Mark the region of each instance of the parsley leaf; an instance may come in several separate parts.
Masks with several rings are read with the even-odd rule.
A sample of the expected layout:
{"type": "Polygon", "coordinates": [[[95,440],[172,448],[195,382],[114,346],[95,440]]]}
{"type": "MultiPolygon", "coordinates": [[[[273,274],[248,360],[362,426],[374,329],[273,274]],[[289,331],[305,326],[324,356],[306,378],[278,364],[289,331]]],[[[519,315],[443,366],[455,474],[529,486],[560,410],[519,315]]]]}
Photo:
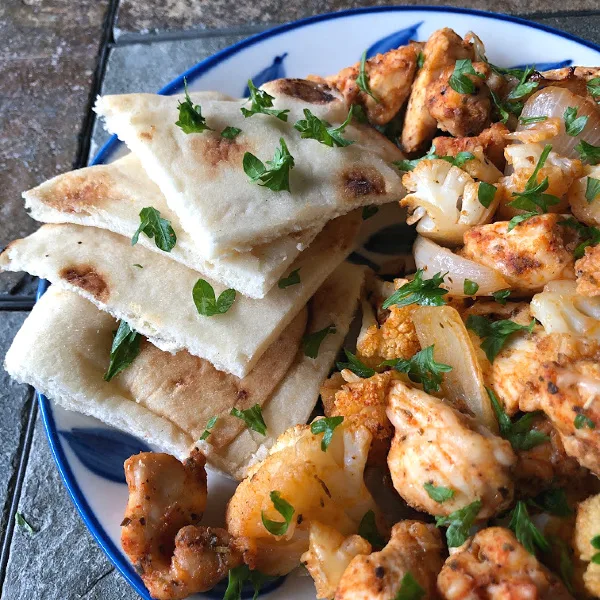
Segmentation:
{"type": "Polygon", "coordinates": [[[186,134],[195,133],[201,133],[207,130],[213,130],[207,126],[205,118],[202,115],[200,105],[194,105],[192,102],[188,92],[187,83],[186,79],[184,77],[185,101],[178,104],[179,118],[175,124],[186,134]]]}
{"type": "Polygon", "coordinates": [[[413,279],[399,288],[383,303],[382,308],[387,310],[391,305],[404,306],[415,304],[434,306],[440,306],[446,303],[443,297],[449,292],[439,286],[443,281],[446,274],[437,273],[430,279],[423,280],[423,270],[418,268],[413,279]]]}
{"type": "Polygon", "coordinates": [[[593,202],[600,194],[600,179],[593,178],[589,176],[587,177],[586,186],[585,197],[588,203],[593,202]]]}
{"type": "Polygon", "coordinates": [[[520,543],[526,548],[528,552],[534,555],[536,554],[536,546],[541,550],[546,552],[550,549],[550,545],[546,539],[531,520],[527,508],[526,503],[522,501],[518,501],[515,507],[510,513],[510,517],[509,527],[515,534],[520,543]]]}
{"type": "Polygon", "coordinates": [[[218,419],[218,417],[216,416],[212,416],[208,421],[206,425],[206,427],[203,433],[200,438],[201,442],[207,439],[211,434],[214,427],[218,419]]]}
{"type": "Polygon", "coordinates": [[[494,92],[490,90],[491,97],[496,108],[501,117],[499,122],[506,124],[511,114],[514,115],[519,116],[523,108],[523,103],[518,101],[514,102],[505,102],[500,99],[498,95],[494,92]]]}
{"type": "Polygon", "coordinates": [[[575,146],[575,150],[577,150],[580,156],[581,160],[586,161],[593,165],[599,164],[600,160],[600,146],[595,146],[586,142],[582,140],[575,146]]]}
{"type": "Polygon", "coordinates": [[[287,147],[284,139],[280,137],[280,145],[275,151],[274,157],[272,161],[266,161],[266,165],[250,152],[245,153],[243,159],[243,168],[245,172],[253,182],[258,182],[261,186],[266,187],[274,191],[286,191],[290,192],[289,181],[289,174],[291,169],[294,168],[295,162],[287,147]]]}
{"type": "Polygon", "coordinates": [[[511,291],[510,289],[503,289],[492,293],[492,295],[496,302],[497,302],[502,305],[506,305],[507,300],[510,295],[511,291]]]}
{"type": "Polygon", "coordinates": [[[489,208],[494,199],[497,189],[494,185],[481,181],[478,187],[478,200],[485,208],[489,208]]]}
{"type": "Polygon", "coordinates": [[[590,94],[594,97],[600,96],[600,77],[596,77],[588,81],[586,85],[587,85],[587,89],[590,94]]]}
{"type": "Polygon", "coordinates": [[[570,217],[557,223],[574,229],[584,241],[577,246],[574,251],[574,258],[581,258],[585,253],[585,248],[589,246],[593,246],[600,243],[600,229],[592,226],[588,227],[580,223],[572,217],[570,217]]]}
{"type": "Polygon", "coordinates": [[[336,416],[332,417],[324,417],[312,422],[310,429],[312,433],[316,435],[320,433],[324,433],[321,443],[321,449],[324,453],[331,442],[334,430],[343,422],[344,418],[343,416],[336,416]]]}
{"type": "Polygon", "coordinates": [[[358,529],[358,534],[370,543],[374,551],[375,550],[379,550],[385,546],[385,540],[378,531],[375,514],[373,510],[369,510],[362,518],[358,529]]]}
{"type": "Polygon", "coordinates": [[[498,353],[499,353],[510,335],[518,331],[528,331],[530,334],[535,324],[535,319],[533,319],[528,326],[522,325],[510,320],[501,320],[493,322],[486,317],[479,315],[469,315],[466,324],[467,328],[472,330],[483,340],[480,346],[484,351],[489,361],[493,362],[498,353]]]}
{"type": "MultiPolygon", "coordinates": [[[[599,550],[600,550],[600,535],[595,535],[590,541],[591,544],[594,549],[599,550]]],[[[591,559],[591,562],[595,564],[600,564],[600,552],[598,552],[593,555],[591,559]]]]}
{"type": "Polygon", "coordinates": [[[216,298],[213,286],[205,280],[201,278],[196,282],[192,291],[193,300],[199,314],[208,317],[225,313],[230,309],[236,298],[236,291],[232,289],[226,289],[216,298]]]}
{"type": "Polygon", "coordinates": [[[133,266],[138,268],[143,269],[144,267],[140,264],[136,263],[134,264],[133,265],[133,266]]]}
{"type": "Polygon", "coordinates": [[[533,506],[550,514],[561,517],[566,517],[570,516],[574,513],[573,509],[569,506],[565,490],[561,488],[551,488],[541,492],[532,500],[530,502],[533,506]]]}
{"type": "Polygon", "coordinates": [[[519,118],[519,122],[524,125],[527,125],[535,123],[542,122],[548,119],[548,117],[546,116],[532,116],[530,117],[521,117],[519,118]]]}
{"type": "Polygon", "coordinates": [[[375,370],[368,367],[363,363],[352,353],[344,348],[344,350],[348,363],[338,362],[335,364],[339,370],[348,369],[361,378],[369,378],[376,374],[375,370]]]}
{"type": "Polygon", "coordinates": [[[447,542],[449,547],[457,547],[463,544],[469,536],[469,532],[482,506],[482,500],[477,500],[472,503],[454,512],[447,516],[436,516],[435,518],[437,527],[448,526],[446,533],[447,542]]]}
{"type": "Polygon", "coordinates": [[[419,158],[410,160],[406,159],[398,161],[394,161],[393,164],[400,170],[405,172],[414,170],[418,163],[424,160],[443,160],[461,169],[467,161],[475,159],[474,153],[464,151],[460,152],[455,156],[440,156],[436,154],[435,145],[432,145],[427,154],[419,158]]]}
{"type": "Polygon", "coordinates": [[[468,279],[465,279],[463,283],[463,290],[466,296],[472,296],[476,294],[476,293],[479,289],[479,284],[468,279]]]}
{"type": "Polygon", "coordinates": [[[507,96],[507,100],[519,100],[530,94],[539,86],[539,82],[531,81],[527,81],[534,71],[534,66],[528,66],[522,73],[518,84],[507,96]]]}
{"type": "Polygon", "coordinates": [[[400,588],[393,600],[421,600],[426,594],[426,592],[410,572],[406,572],[402,578],[400,588]]]}
{"type": "Polygon", "coordinates": [[[242,131],[242,130],[236,127],[231,126],[227,126],[221,131],[220,136],[223,138],[232,140],[239,135],[242,131]]]}
{"type": "Polygon", "coordinates": [[[230,410],[230,415],[243,420],[248,428],[262,435],[266,435],[267,427],[263,419],[261,406],[256,403],[253,407],[244,410],[240,410],[234,407],[230,410]]]}
{"type": "Polygon", "coordinates": [[[241,600],[244,582],[248,581],[252,584],[254,591],[253,600],[257,600],[262,586],[267,582],[276,578],[264,574],[257,570],[250,570],[247,565],[243,564],[229,570],[228,579],[228,585],[222,600],[241,600]]]}
{"type": "Polygon", "coordinates": [[[510,220],[508,227],[508,231],[512,231],[516,226],[525,221],[533,217],[538,216],[538,211],[529,211],[524,213],[517,215],[510,220]]]}
{"type": "Polygon", "coordinates": [[[272,109],[274,97],[269,94],[265,91],[255,87],[252,80],[248,80],[248,86],[250,93],[251,108],[249,109],[243,107],[240,109],[245,118],[251,117],[256,114],[265,114],[274,116],[282,121],[287,122],[288,118],[289,109],[283,110],[272,109]]]}
{"type": "Polygon", "coordinates": [[[284,522],[273,521],[266,518],[263,510],[261,512],[261,516],[264,527],[272,534],[278,536],[284,535],[287,531],[295,511],[292,505],[282,498],[280,491],[270,491],[270,498],[274,507],[284,519],[284,522]]]}
{"type": "Polygon", "coordinates": [[[514,450],[529,450],[540,444],[550,440],[549,436],[539,431],[532,429],[532,421],[538,413],[527,413],[513,422],[503,409],[494,392],[491,388],[486,388],[489,397],[498,422],[501,436],[509,441],[514,450]]]}
{"type": "Polygon", "coordinates": [[[452,89],[461,94],[473,94],[476,89],[475,85],[468,75],[473,75],[483,79],[486,77],[482,74],[478,73],[473,67],[471,59],[461,59],[456,61],[454,70],[449,79],[449,84],[452,89]]]}
{"type": "Polygon", "coordinates": [[[139,212],[140,224],[133,236],[131,242],[132,246],[137,244],[140,233],[144,233],[150,239],[154,238],[156,246],[163,251],[170,252],[175,245],[177,240],[176,235],[169,221],[160,217],[160,212],[156,209],[152,207],[145,207],[139,212]]]}
{"type": "Polygon", "coordinates": [[[424,488],[427,492],[430,498],[439,503],[442,503],[453,498],[456,492],[451,488],[439,486],[435,486],[430,482],[424,483],[424,488]]]}
{"type": "Polygon", "coordinates": [[[379,207],[374,205],[367,205],[369,206],[364,206],[362,210],[362,220],[366,220],[378,213],[379,209],[379,207]]]}
{"type": "Polygon", "coordinates": [[[120,372],[130,366],[139,353],[140,349],[140,344],[142,336],[134,330],[125,321],[121,321],[114,337],[110,353],[110,361],[109,366],[104,376],[104,381],[109,381],[120,372]]]}
{"type": "Polygon", "coordinates": [[[420,69],[423,67],[425,60],[425,56],[423,52],[421,51],[420,51],[417,56],[417,68],[420,69]]]}
{"type": "Polygon", "coordinates": [[[323,341],[328,334],[336,333],[336,328],[334,324],[330,325],[321,330],[305,335],[302,339],[302,346],[305,355],[311,358],[317,358],[320,346],[323,341]]]}
{"type": "Polygon", "coordinates": [[[28,533],[33,534],[37,532],[32,526],[25,518],[22,513],[16,511],[15,518],[15,522],[18,527],[25,529],[28,533]]]}
{"type": "Polygon", "coordinates": [[[565,130],[568,135],[574,137],[578,135],[582,132],[586,125],[589,117],[587,116],[583,116],[577,117],[577,107],[566,107],[563,117],[565,124],[565,130]]]}
{"type": "Polygon", "coordinates": [[[290,272],[287,277],[283,277],[278,281],[278,285],[279,289],[284,289],[291,286],[301,283],[300,274],[299,276],[300,267],[290,272]]]}
{"type": "Polygon", "coordinates": [[[436,362],[433,357],[434,345],[431,345],[418,352],[410,359],[406,359],[398,358],[384,361],[381,365],[390,366],[394,368],[397,372],[407,373],[410,379],[417,383],[421,383],[425,392],[429,393],[439,391],[443,378],[442,373],[448,372],[452,370],[452,366],[436,362]]]}
{"type": "Polygon", "coordinates": [[[587,416],[583,414],[578,414],[574,420],[574,425],[576,429],[581,429],[585,427],[591,429],[595,429],[595,422],[587,416]]]}
{"type": "Polygon", "coordinates": [[[353,115],[354,106],[351,106],[347,117],[343,123],[337,127],[332,127],[330,123],[317,117],[308,109],[303,110],[306,119],[299,120],[294,124],[294,128],[301,133],[301,138],[306,139],[314,139],[327,146],[331,147],[335,146],[340,147],[344,147],[355,143],[351,140],[345,139],[341,135],[352,119],[353,115]]]}
{"type": "Polygon", "coordinates": [[[356,79],[356,83],[360,90],[371,97],[375,102],[379,102],[378,98],[374,95],[370,87],[369,81],[369,77],[366,71],[366,49],[362,54],[359,69],[359,73],[356,79]]]}

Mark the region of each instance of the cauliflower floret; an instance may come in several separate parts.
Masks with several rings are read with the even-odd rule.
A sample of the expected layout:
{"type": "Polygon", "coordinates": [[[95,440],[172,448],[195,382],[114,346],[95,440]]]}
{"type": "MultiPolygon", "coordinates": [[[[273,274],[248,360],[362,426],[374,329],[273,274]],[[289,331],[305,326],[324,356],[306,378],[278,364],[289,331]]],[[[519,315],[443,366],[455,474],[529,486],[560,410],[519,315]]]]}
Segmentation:
{"type": "Polygon", "coordinates": [[[309,541],[309,550],[302,555],[301,560],[311,575],[315,584],[318,599],[328,599],[333,597],[344,572],[353,559],[359,555],[367,555],[371,553],[371,544],[359,535],[344,536],[331,527],[322,524],[317,521],[313,521],[310,526],[309,541]]]}
{"type": "Polygon", "coordinates": [[[600,194],[590,201],[586,197],[586,191],[589,178],[600,179],[600,165],[594,166],[585,166],[583,169],[583,176],[573,182],[568,192],[568,201],[572,212],[576,219],[584,223],[589,226],[600,227],[600,194]]]}
{"type": "Polygon", "coordinates": [[[410,171],[403,176],[403,185],[411,192],[399,204],[408,207],[410,214],[407,223],[412,224],[417,223],[416,229],[421,235],[432,239],[441,244],[458,245],[462,243],[464,233],[472,226],[489,222],[493,216],[497,203],[495,198],[487,209],[478,200],[479,186],[467,172],[441,159],[427,160],[419,161],[414,170],[410,171]]]}
{"type": "Polygon", "coordinates": [[[492,434],[483,426],[477,424],[475,420],[457,411],[446,402],[415,388],[411,388],[399,381],[395,381],[389,386],[387,415],[396,429],[388,459],[388,464],[395,488],[408,504],[419,510],[428,512],[433,515],[445,516],[478,500],[483,502],[477,520],[486,519],[507,508],[512,501],[514,486],[510,472],[516,461],[516,457],[508,442],[492,434]],[[431,498],[425,484],[450,488],[454,491],[453,497],[441,503],[431,498]]]}
{"type": "Polygon", "coordinates": [[[575,242],[571,231],[559,224],[563,217],[553,214],[542,214],[528,219],[509,231],[507,221],[498,221],[490,224],[473,227],[464,234],[464,246],[460,253],[464,257],[499,271],[514,290],[521,292],[536,292],[541,290],[545,284],[556,279],[575,279],[573,249],[575,242]]]}
{"type": "MultiPolygon", "coordinates": [[[[506,147],[504,152],[508,164],[512,166],[513,172],[508,176],[501,178],[498,184],[498,191],[496,195],[499,197],[498,217],[502,219],[509,219],[523,211],[507,205],[514,199],[513,192],[523,192],[527,182],[537,165],[545,146],[543,143],[523,143],[521,144],[512,144],[506,147]]],[[[549,211],[555,213],[565,212],[568,207],[568,202],[566,195],[573,182],[582,175],[583,168],[580,160],[561,157],[555,152],[551,151],[537,176],[537,183],[541,183],[547,176],[549,186],[544,193],[555,196],[562,200],[560,203],[547,207],[549,211]]]]}
{"type": "Polygon", "coordinates": [[[418,43],[413,43],[370,58],[366,61],[365,69],[369,82],[370,89],[377,100],[360,90],[356,82],[359,72],[359,63],[349,67],[345,68],[335,75],[326,77],[325,81],[339,90],[343,95],[348,105],[359,103],[365,108],[369,121],[377,125],[385,125],[398,113],[408,98],[417,68],[417,57],[422,45],[418,43]]]}
{"type": "Polygon", "coordinates": [[[429,37],[423,49],[423,54],[425,58],[423,66],[418,72],[413,85],[408,104],[402,134],[402,147],[407,152],[416,152],[422,149],[430,139],[434,137],[437,127],[436,121],[429,113],[426,103],[426,94],[428,85],[438,79],[443,69],[455,63],[459,59],[474,59],[474,54],[472,45],[463,41],[454,31],[448,28],[444,28],[436,31],[429,37]]]}
{"type": "Polygon", "coordinates": [[[409,573],[425,592],[426,599],[435,597],[436,579],[443,563],[442,554],[444,547],[439,530],[434,526],[417,521],[407,520],[398,523],[393,527],[390,540],[383,550],[366,556],[362,555],[353,559],[343,575],[335,596],[335,600],[388,600],[396,598],[401,588],[403,577],[409,573]]]}
{"type": "Polygon", "coordinates": [[[246,478],[238,486],[227,508],[226,519],[228,531],[235,537],[244,551],[244,560],[250,567],[270,575],[284,575],[297,566],[302,554],[309,549],[308,533],[311,522],[318,521],[332,527],[345,536],[356,533],[361,519],[370,510],[377,512],[375,503],[363,481],[363,473],[372,436],[367,428],[349,423],[342,423],[334,431],[331,441],[325,452],[321,447],[324,434],[313,434],[309,425],[298,425],[281,435],[265,460],[251,468],[246,478]],[[273,535],[264,526],[261,515],[267,519],[282,522],[282,517],[275,509],[270,496],[276,490],[282,498],[294,507],[294,514],[285,533],[280,536],[273,535]]]}
{"type": "Polygon", "coordinates": [[[585,249],[585,253],[583,257],[576,261],[575,265],[575,269],[577,280],[577,293],[584,296],[592,297],[600,295],[600,245],[596,246],[590,246],[585,249]]]}
{"type": "Polygon", "coordinates": [[[600,597],[600,564],[591,563],[591,558],[599,552],[598,548],[594,547],[591,542],[592,539],[600,535],[600,494],[589,498],[578,505],[575,528],[574,541],[575,549],[578,554],[580,559],[589,563],[583,577],[585,587],[588,592],[595,597],[600,597]]]}
{"type": "Polygon", "coordinates": [[[533,599],[540,600],[573,600],[563,583],[522,546],[510,530],[499,527],[491,527],[478,532],[447,559],[438,577],[437,584],[442,597],[446,600],[480,599],[485,600],[533,599]]]}

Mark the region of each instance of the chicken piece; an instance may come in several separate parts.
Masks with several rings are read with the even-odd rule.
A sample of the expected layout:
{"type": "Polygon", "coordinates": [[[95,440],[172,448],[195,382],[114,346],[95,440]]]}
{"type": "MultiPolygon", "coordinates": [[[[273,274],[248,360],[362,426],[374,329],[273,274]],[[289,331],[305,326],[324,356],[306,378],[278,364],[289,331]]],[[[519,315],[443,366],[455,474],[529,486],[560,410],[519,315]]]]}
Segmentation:
{"type": "Polygon", "coordinates": [[[600,194],[595,197],[590,201],[586,198],[586,192],[589,178],[600,179],[600,165],[594,166],[584,166],[584,175],[573,182],[568,192],[568,199],[571,210],[576,219],[584,223],[589,226],[600,227],[600,194]]]}
{"type": "Polygon", "coordinates": [[[436,150],[436,154],[440,156],[455,156],[460,152],[468,152],[475,153],[477,149],[481,149],[486,157],[500,170],[503,171],[506,163],[504,155],[504,149],[507,144],[505,137],[510,131],[501,123],[494,123],[488,128],[483,130],[479,135],[472,137],[460,137],[458,138],[445,136],[435,137],[432,143],[436,150]]]}
{"type": "Polygon", "coordinates": [[[452,65],[459,59],[473,59],[474,55],[472,45],[465,42],[452,30],[447,27],[434,32],[427,41],[423,49],[424,61],[423,66],[418,72],[413,85],[408,103],[402,134],[402,146],[405,151],[411,153],[423,150],[427,143],[434,137],[437,127],[437,122],[429,113],[426,103],[427,87],[439,78],[444,69],[452,65]]]}
{"type": "Polygon", "coordinates": [[[510,530],[499,527],[491,527],[478,532],[447,559],[438,577],[437,585],[442,597],[446,600],[515,600],[519,599],[552,600],[568,600],[573,598],[558,577],[553,574],[522,546],[510,530]]]}
{"type": "Polygon", "coordinates": [[[578,505],[575,528],[574,541],[575,550],[581,560],[589,563],[583,577],[585,587],[588,592],[595,597],[600,597],[600,564],[596,564],[591,562],[592,557],[598,554],[600,550],[592,545],[592,540],[600,535],[600,494],[589,498],[578,505]]]}
{"type": "Polygon", "coordinates": [[[324,523],[346,536],[357,532],[361,519],[370,510],[378,512],[375,504],[363,481],[363,473],[372,436],[367,428],[343,422],[334,431],[331,441],[325,452],[321,446],[324,434],[313,434],[309,425],[298,425],[281,435],[264,460],[250,469],[247,477],[240,483],[228,505],[226,516],[227,528],[244,551],[244,560],[252,568],[269,575],[284,575],[297,566],[302,554],[309,549],[308,533],[312,521],[324,523]],[[294,514],[283,536],[275,536],[265,528],[261,516],[282,523],[282,516],[275,508],[270,496],[273,491],[279,492],[281,498],[293,506],[294,514]]]}
{"type": "Polygon", "coordinates": [[[590,297],[595,297],[600,295],[600,245],[595,246],[588,246],[585,250],[584,256],[575,262],[575,272],[577,279],[577,285],[576,290],[579,295],[590,297]]]}
{"type": "Polygon", "coordinates": [[[507,221],[499,221],[489,224],[476,226],[464,233],[464,246],[460,253],[464,257],[499,271],[508,282],[513,290],[524,293],[541,291],[544,285],[556,279],[575,279],[573,250],[576,243],[572,231],[559,223],[563,217],[553,214],[542,214],[528,219],[509,231],[507,221]]]}
{"type": "MultiPolygon", "coordinates": [[[[512,193],[523,192],[527,183],[539,161],[545,145],[541,143],[520,143],[507,146],[504,151],[507,162],[513,169],[513,173],[499,180],[497,193],[500,203],[498,209],[497,218],[508,219],[524,211],[507,205],[515,199],[512,193]]],[[[560,156],[555,152],[551,151],[537,175],[537,183],[541,183],[544,179],[548,177],[548,187],[544,193],[562,199],[559,203],[548,207],[548,211],[554,213],[564,213],[568,207],[568,201],[566,195],[573,182],[583,174],[583,167],[581,161],[577,159],[571,159],[560,156]]]]}
{"type": "Polygon", "coordinates": [[[371,553],[371,544],[359,535],[353,535],[345,537],[336,530],[330,527],[315,521],[310,525],[309,542],[309,550],[302,555],[301,560],[311,575],[315,584],[318,599],[328,599],[333,597],[344,572],[353,559],[359,555],[367,555],[371,553]]]}
{"type": "Polygon", "coordinates": [[[489,518],[510,506],[513,496],[514,486],[510,472],[517,460],[509,442],[494,435],[470,417],[461,413],[444,401],[429,395],[419,389],[411,388],[399,381],[394,381],[390,386],[387,415],[395,428],[395,433],[388,458],[388,464],[395,488],[408,504],[417,509],[438,516],[445,516],[478,500],[483,503],[476,519],[481,520],[489,518]],[[425,488],[425,484],[453,489],[453,497],[441,503],[432,499],[425,488]]]}
{"type": "Polygon", "coordinates": [[[463,235],[473,226],[487,223],[491,220],[497,205],[495,196],[488,208],[484,207],[478,199],[479,186],[467,172],[441,159],[420,161],[413,170],[406,173],[401,181],[410,193],[400,201],[400,205],[409,209],[408,225],[417,223],[417,231],[423,236],[431,239],[440,244],[457,246],[463,242],[463,235]]]}
{"type": "Polygon", "coordinates": [[[186,598],[191,594],[209,590],[228,573],[230,569],[241,564],[241,554],[237,551],[230,535],[223,529],[197,526],[206,507],[207,492],[205,465],[205,457],[196,449],[183,464],[171,455],[147,452],[130,457],[125,463],[125,473],[129,491],[129,497],[124,519],[122,523],[121,546],[153,597],[162,600],[174,600],[186,598]]]}
{"type": "Polygon", "coordinates": [[[324,78],[326,82],[340,91],[348,104],[359,104],[364,107],[369,121],[376,125],[385,125],[398,113],[408,98],[417,68],[417,59],[421,44],[415,43],[407,45],[370,58],[366,61],[365,70],[371,91],[377,100],[360,90],[356,81],[360,71],[360,62],[341,70],[338,74],[324,78]]]}
{"type": "Polygon", "coordinates": [[[371,554],[367,556],[361,555],[353,559],[343,574],[334,600],[387,600],[399,597],[403,578],[409,573],[425,592],[424,598],[436,598],[436,579],[443,563],[442,553],[444,548],[440,532],[436,527],[419,521],[406,520],[398,523],[393,527],[390,540],[383,550],[371,554]]]}

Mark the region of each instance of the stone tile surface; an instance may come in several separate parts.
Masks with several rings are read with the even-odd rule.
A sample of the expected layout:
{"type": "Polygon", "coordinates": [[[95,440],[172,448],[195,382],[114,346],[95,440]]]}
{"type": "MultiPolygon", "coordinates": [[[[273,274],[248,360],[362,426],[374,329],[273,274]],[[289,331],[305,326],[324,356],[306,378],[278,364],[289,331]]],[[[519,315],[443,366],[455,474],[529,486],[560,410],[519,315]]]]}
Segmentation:
{"type": "MultiPolygon", "coordinates": [[[[600,11],[597,15],[577,16],[545,17],[537,17],[530,19],[537,22],[566,32],[597,44],[600,44],[600,11]]],[[[596,8],[600,9],[600,4],[597,4],[596,8]]]]}
{"type": "MultiPolygon", "coordinates": [[[[285,22],[316,14],[366,6],[398,4],[418,5],[424,3],[419,0],[333,0],[325,3],[319,0],[306,0],[302,2],[291,2],[283,0],[263,0],[256,2],[233,0],[121,0],[115,28],[115,37],[123,39],[131,35],[193,29],[218,29],[252,24],[263,25],[285,22]]],[[[567,3],[556,0],[497,0],[493,4],[486,0],[428,0],[427,5],[450,5],[518,14],[548,13],[581,10],[598,10],[598,0],[571,0],[567,3]]]]}
{"type": "MultiPolygon", "coordinates": [[[[71,169],[78,150],[79,136],[87,109],[90,86],[96,64],[103,23],[109,0],[1,0],[0,5],[0,167],[0,249],[12,240],[32,232],[38,225],[24,212],[20,193],[63,171],[71,169]]],[[[23,293],[18,284],[23,276],[11,274],[0,277],[0,293],[23,293]]]]}
{"type": "Polygon", "coordinates": [[[15,528],[1,600],[31,599],[64,600],[84,599],[89,600],[135,600],[140,598],[116,571],[95,542],[78,515],[71,501],[54,464],[40,420],[36,428],[19,504],[19,510],[36,531],[32,534],[21,528],[15,528]]]}

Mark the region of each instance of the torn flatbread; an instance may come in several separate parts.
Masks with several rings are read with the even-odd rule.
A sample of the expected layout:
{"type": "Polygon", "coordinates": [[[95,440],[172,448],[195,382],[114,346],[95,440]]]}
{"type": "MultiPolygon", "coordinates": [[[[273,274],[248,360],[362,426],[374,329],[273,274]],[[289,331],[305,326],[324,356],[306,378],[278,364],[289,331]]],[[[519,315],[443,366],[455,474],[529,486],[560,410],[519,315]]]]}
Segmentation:
{"type": "MultiPolygon", "coordinates": [[[[263,299],[255,300],[238,294],[232,306],[226,313],[208,317],[198,314],[191,292],[199,278],[199,273],[139,245],[132,246],[127,238],[105,230],[70,224],[45,225],[28,237],[11,243],[0,256],[0,270],[25,271],[80,294],[117,318],[124,320],[163,351],[175,352],[184,349],[211,362],[217,369],[242,377],[248,374],[260,357],[282,332],[326,278],[351,251],[361,220],[360,215],[354,213],[330,222],[310,246],[293,264],[293,269],[299,269],[300,283],[283,289],[275,286],[263,299]]],[[[224,289],[222,285],[209,281],[218,297],[224,289]]]]}
{"type": "MultiPolygon", "coordinates": [[[[227,256],[209,260],[202,255],[196,242],[196,236],[191,235],[182,226],[177,216],[167,205],[165,198],[156,184],[149,178],[135,155],[130,154],[110,164],[87,167],[57,176],[31,190],[23,193],[26,208],[34,219],[48,223],[73,223],[107,229],[131,239],[140,224],[139,212],[146,207],[153,207],[170,222],[177,236],[177,242],[168,256],[211,279],[230,287],[251,298],[262,298],[280,278],[298,255],[303,250],[312,242],[319,230],[313,229],[293,233],[243,253],[233,253],[227,256]]],[[[164,254],[152,239],[142,234],[138,243],[153,251],[164,254]]]]}
{"type": "Polygon", "coordinates": [[[364,205],[381,204],[401,199],[405,193],[398,170],[390,163],[403,157],[398,148],[373,128],[355,123],[348,126],[343,135],[356,143],[345,147],[329,147],[313,139],[302,139],[293,124],[304,117],[303,109],[308,108],[317,116],[337,126],[347,117],[348,106],[339,93],[326,85],[297,79],[281,79],[262,86],[274,97],[273,108],[290,110],[287,124],[270,115],[257,114],[245,119],[239,106],[232,102],[202,101],[202,113],[212,131],[186,134],[175,124],[178,119],[178,101],[172,98],[146,94],[134,94],[99,97],[94,110],[104,118],[108,130],[117,134],[140,159],[149,176],[157,183],[171,208],[179,217],[182,224],[201,245],[201,252],[208,258],[235,251],[243,251],[257,244],[265,243],[293,232],[321,226],[330,219],[364,205]],[[290,174],[291,192],[275,191],[251,182],[242,165],[244,154],[249,151],[263,161],[272,160],[280,138],[284,139],[296,163],[290,174]],[[219,132],[228,126],[240,128],[242,132],[232,140],[221,137],[219,132]]]}

